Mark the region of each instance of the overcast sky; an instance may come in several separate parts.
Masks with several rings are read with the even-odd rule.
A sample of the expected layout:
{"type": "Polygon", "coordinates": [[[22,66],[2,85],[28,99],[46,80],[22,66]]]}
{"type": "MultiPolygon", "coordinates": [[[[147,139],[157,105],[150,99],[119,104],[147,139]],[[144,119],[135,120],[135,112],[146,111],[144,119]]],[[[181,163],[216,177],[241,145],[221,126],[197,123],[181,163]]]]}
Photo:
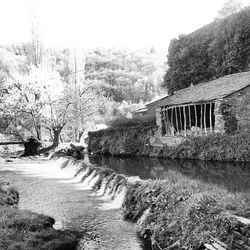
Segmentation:
{"type": "MultiPolygon", "coordinates": [[[[65,47],[74,46],[86,48],[101,47],[128,47],[135,50],[136,49],[153,46],[161,50],[166,51],[170,40],[180,34],[187,34],[208,23],[212,22],[223,5],[226,0],[35,0],[0,0],[0,45],[12,43],[23,42],[30,40],[30,13],[31,5],[38,1],[41,27],[43,40],[46,46],[61,47],[65,47]]],[[[250,1],[245,0],[245,5],[250,1]]]]}

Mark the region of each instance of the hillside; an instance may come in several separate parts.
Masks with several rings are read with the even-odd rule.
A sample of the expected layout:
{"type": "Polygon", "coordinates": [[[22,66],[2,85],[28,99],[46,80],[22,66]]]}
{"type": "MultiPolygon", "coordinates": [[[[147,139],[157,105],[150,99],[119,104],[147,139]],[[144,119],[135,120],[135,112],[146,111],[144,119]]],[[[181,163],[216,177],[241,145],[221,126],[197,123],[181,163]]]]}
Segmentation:
{"type": "Polygon", "coordinates": [[[170,94],[177,90],[190,86],[192,84],[197,84],[204,82],[226,75],[240,72],[248,70],[250,61],[250,7],[248,7],[239,12],[222,19],[217,19],[213,22],[190,34],[186,35],[182,35],[177,39],[172,40],[169,47],[168,60],[168,65],[169,67],[165,75],[163,86],[167,88],[170,94]]]}

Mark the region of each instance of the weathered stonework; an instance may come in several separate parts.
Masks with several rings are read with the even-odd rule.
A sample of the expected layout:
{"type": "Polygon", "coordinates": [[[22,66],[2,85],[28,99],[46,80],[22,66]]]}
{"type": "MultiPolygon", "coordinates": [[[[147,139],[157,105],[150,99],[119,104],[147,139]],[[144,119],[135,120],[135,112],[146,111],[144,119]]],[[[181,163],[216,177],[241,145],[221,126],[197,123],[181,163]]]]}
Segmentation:
{"type": "Polygon", "coordinates": [[[158,136],[162,136],[162,121],[161,108],[157,108],[156,111],[156,124],[158,128],[158,136]]]}
{"type": "Polygon", "coordinates": [[[225,121],[225,128],[226,132],[232,132],[245,129],[250,128],[250,86],[247,87],[232,94],[228,96],[223,99],[223,106],[224,108],[222,113],[225,121]]]}
{"type": "Polygon", "coordinates": [[[224,127],[225,123],[225,122],[223,118],[222,109],[221,111],[222,100],[217,100],[215,103],[214,116],[215,114],[215,127],[214,132],[219,133],[224,133],[225,129],[224,127]]]}

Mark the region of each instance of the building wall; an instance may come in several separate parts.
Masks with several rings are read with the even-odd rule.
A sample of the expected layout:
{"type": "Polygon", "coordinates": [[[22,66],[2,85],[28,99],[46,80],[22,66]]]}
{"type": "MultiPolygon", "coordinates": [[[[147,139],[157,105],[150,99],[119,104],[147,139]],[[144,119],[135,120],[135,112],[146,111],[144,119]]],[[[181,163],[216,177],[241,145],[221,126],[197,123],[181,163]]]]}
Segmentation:
{"type": "Polygon", "coordinates": [[[222,112],[222,102],[223,100],[221,99],[219,99],[215,101],[215,107],[214,111],[215,119],[215,125],[214,132],[219,133],[224,133],[225,131],[225,122],[222,112]]]}
{"type": "Polygon", "coordinates": [[[245,88],[232,94],[227,97],[225,97],[221,103],[221,113],[223,117],[224,121],[225,125],[224,123],[225,132],[230,134],[238,130],[242,130],[248,128],[250,128],[250,86],[249,86],[245,88]]]}
{"type": "Polygon", "coordinates": [[[169,97],[164,97],[166,98],[163,98],[154,102],[147,104],[146,107],[148,108],[148,112],[147,110],[146,115],[151,116],[155,115],[156,114],[156,110],[158,107],[159,109],[163,102],[164,103],[166,99],[167,98],[169,97]]]}

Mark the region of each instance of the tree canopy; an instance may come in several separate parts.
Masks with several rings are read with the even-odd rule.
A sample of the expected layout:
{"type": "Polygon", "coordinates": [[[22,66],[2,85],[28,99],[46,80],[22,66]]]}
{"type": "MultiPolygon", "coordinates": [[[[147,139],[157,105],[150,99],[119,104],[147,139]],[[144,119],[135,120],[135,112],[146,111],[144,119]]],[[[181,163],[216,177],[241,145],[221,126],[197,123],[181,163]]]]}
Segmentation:
{"type": "Polygon", "coordinates": [[[190,86],[192,84],[197,84],[229,74],[240,72],[248,70],[250,61],[250,8],[245,8],[239,12],[231,15],[223,19],[216,19],[213,23],[209,24],[198,30],[188,35],[182,35],[177,39],[172,40],[169,47],[168,60],[168,69],[165,75],[163,86],[167,88],[170,94],[177,90],[190,86]]]}

